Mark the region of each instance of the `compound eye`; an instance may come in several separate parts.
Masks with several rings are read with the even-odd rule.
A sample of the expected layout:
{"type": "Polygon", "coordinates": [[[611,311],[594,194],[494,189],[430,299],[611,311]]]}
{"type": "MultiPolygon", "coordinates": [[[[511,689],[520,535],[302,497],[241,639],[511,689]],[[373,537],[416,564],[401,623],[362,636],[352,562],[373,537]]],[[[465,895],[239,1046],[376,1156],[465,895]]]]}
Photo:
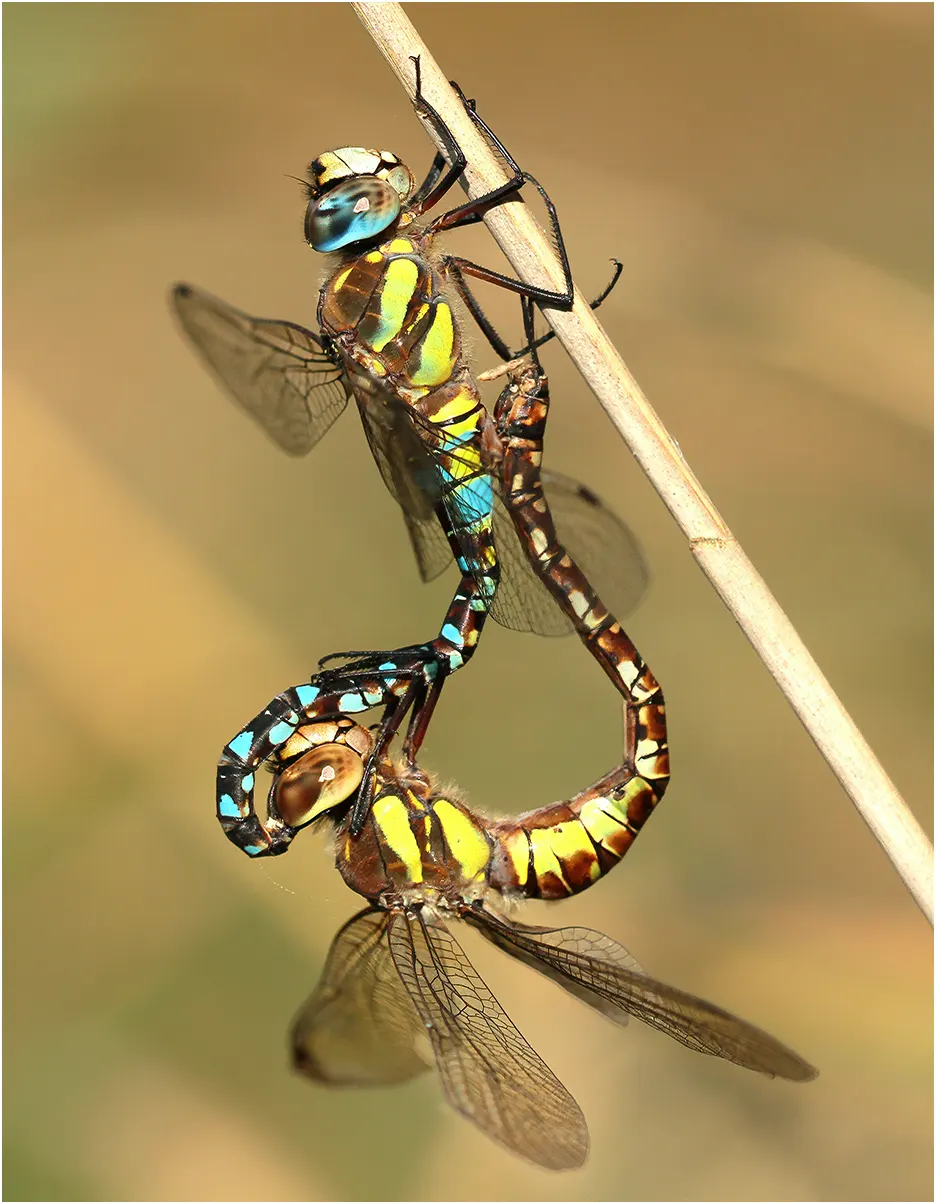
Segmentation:
{"type": "Polygon", "coordinates": [[[398,218],[402,207],[402,201],[398,192],[386,181],[372,177],[357,177],[338,184],[318,200],[312,199],[307,209],[305,221],[305,240],[315,249],[324,253],[335,251],[354,243],[372,239],[387,230],[398,218]]]}
{"type": "Polygon", "coordinates": [[[291,827],[299,827],[308,823],[326,811],[347,801],[359,787],[364,775],[364,759],[345,744],[323,744],[305,754],[279,774],[275,785],[274,800],[276,809],[285,823],[291,827]]]}

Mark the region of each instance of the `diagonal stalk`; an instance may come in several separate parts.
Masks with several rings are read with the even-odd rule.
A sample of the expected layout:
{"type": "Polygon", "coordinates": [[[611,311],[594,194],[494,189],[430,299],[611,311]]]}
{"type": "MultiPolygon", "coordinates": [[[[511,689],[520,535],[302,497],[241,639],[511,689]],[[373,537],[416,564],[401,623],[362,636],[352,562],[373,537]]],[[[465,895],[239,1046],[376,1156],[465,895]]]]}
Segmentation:
{"type": "MultiPolygon", "coordinates": [[[[783,611],[725,523],[578,291],[572,311],[544,310],[547,320],[686,536],[696,560],[744,632],[928,919],[933,923],[933,851],[923,831],[783,611]]],[[[493,153],[465,113],[460,100],[398,3],[351,3],[354,10],[412,100],[414,89],[413,55],[420,55],[423,92],[451,129],[469,160],[464,176],[469,197],[478,196],[504,183],[507,178],[493,153]]],[[[526,205],[510,204],[493,209],[483,219],[518,275],[526,281],[561,290],[564,282],[554,252],[526,205]]]]}

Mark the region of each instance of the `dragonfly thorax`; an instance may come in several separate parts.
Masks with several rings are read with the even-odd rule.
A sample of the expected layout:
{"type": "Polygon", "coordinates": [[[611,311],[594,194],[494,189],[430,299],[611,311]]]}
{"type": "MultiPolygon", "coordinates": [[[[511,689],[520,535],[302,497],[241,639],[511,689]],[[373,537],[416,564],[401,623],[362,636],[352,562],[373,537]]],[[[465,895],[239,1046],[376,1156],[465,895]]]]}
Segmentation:
{"type": "Polygon", "coordinates": [[[324,153],[309,165],[309,202],[305,219],[305,238],[313,248],[324,253],[340,250],[355,244],[368,242],[388,231],[400,217],[404,203],[413,191],[415,181],[409,169],[391,152],[350,147],[324,153]]]}

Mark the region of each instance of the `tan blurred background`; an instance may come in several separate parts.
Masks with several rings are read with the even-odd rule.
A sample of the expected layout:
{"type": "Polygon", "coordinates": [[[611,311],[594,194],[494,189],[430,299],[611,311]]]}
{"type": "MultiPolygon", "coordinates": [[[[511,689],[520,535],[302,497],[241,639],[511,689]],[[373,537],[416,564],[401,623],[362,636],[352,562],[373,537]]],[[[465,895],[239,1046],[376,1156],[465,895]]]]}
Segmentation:
{"type": "MultiPolygon", "coordinates": [[[[287,462],[217,390],[173,329],[165,298],[173,279],[192,280],[251,312],[312,323],[321,264],[302,242],[298,174],[324,148],[357,143],[393,148],[421,173],[432,151],[404,96],[347,7],[340,5],[16,5],[5,6],[5,872],[6,1199],[931,1199],[931,931],[692,559],[678,530],[558,348],[548,358],[555,402],[548,462],[599,489],[640,533],[655,574],[653,593],[628,627],[667,690],[675,778],[664,805],[620,872],[549,918],[593,925],[624,941],[654,974],[708,997],[774,1032],[822,1068],[811,1086],[777,1084],[691,1054],[637,1024],[622,1032],[470,937],[463,941],[509,1012],[584,1106],[594,1150],[583,1172],[553,1177],[505,1154],[448,1110],[432,1076],[406,1089],[326,1094],[289,1073],[283,1036],[292,1013],[315,982],[333,931],[357,907],[314,837],[270,865],[252,864],[224,840],[213,814],[218,749],[280,689],[305,679],[319,656],[341,647],[394,647],[435,633],[453,578],[423,588],[354,416],[346,416],[307,462],[287,462]]],[[[409,9],[428,45],[557,203],[579,285],[597,292],[615,254],[626,271],[601,317],[654,404],[928,831],[931,793],[931,8],[927,5],[428,5],[409,9]]],[[[482,807],[515,811],[566,795],[609,769],[619,755],[619,709],[608,684],[577,645],[490,629],[476,663],[448,689],[423,758],[482,807]]],[[[451,235],[451,246],[499,262],[481,229],[451,235]]],[[[516,307],[492,294],[491,313],[507,322],[516,307]]]]}

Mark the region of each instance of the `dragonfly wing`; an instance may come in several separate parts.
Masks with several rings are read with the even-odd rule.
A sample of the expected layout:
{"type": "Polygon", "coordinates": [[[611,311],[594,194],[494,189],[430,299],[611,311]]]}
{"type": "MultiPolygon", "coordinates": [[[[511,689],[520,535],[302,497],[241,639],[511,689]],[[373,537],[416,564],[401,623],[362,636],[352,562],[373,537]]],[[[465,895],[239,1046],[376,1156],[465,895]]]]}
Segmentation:
{"type": "Polygon", "coordinates": [[[539,960],[549,967],[549,978],[569,980],[573,992],[588,1003],[594,995],[604,1002],[598,1009],[607,1017],[615,1007],[663,1032],[697,1052],[713,1055],[772,1077],[777,1076],[795,1081],[807,1081],[818,1075],[816,1069],[769,1034],[713,1004],[655,980],[606,953],[609,939],[597,932],[579,927],[539,929],[516,925],[485,911],[482,922],[466,914],[495,943],[530,965],[539,960]]]}
{"type": "MultiPolygon", "coordinates": [[[[649,588],[650,574],[645,557],[635,534],[595,493],[574,479],[544,471],[540,474],[545,496],[555,523],[557,536],[615,618],[622,621],[639,606],[649,588]]],[[[572,622],[531,566],[531,552],[515,529],[506,507],[498,498],[495,509],[495,541],[502,569],[500,585],[491,610],[492,617],[503,626],[549,636],[562,636],[573,630],[572,622]]]]}
{"type": "Polygon", "coordinates": [[[447,930],[438,923],[427,926],[420,915],[397,910],[389,919],[389,945],[398,971],[431,1038],[445,1093],[452,1106],[498,1143],[548,1169],[567,1169],[583,1165],[588,1153],[588,1135],[585,1121],[577,1103],[517,1030],[447,930]]]}
{"type": "Polygon", "coordinates": [[[452,561],[452,551],[436,514],[440,493],[438,469],[430,453],[420,438],[406,409],[391,399],[376,398],[359,401],[359,410],[370,449],[388,490],[401,507],[422,580],[428,582],[442,573],[452,561]]]}
{"type": "Polygon", "coordinates": [[[335,1085],[382,1085],[406,1081],[431,1066],[416,1050],[417,1039],[425,1030],[395,968],[386,938],[387,912],[365,909],[346,923],[334,938],[320,982],[293,1022],[290,1041],[294,1065],[300,1072],[317,1081],[335,1085]]]}
{"type": "MultiPolygon", "coordinates": [[[[529,948],[522,948],[509,938],[515,933],[527,935],[534,944],[539,940],[551,945],[556,929],[526,925],[512,919],[503,925],[488,912],[472,908],[465,911],[462,917],[472,923],[487,940],[546,977],[617,1024],[626,1025],[629,1019],[628,1013],[592,990],[587,984],[560,971],[529,948]]],[[[581,927],[569,927],[558,931],[563,933],[563,940],[587,956],[620,964],[640,974],[644,973],[638,962],[625,948],[603,934],[581,927]]]]}
{"type": "Polygon", "coordinates": [[[350,392],[341,370],[314,333],[291,322],[252,318],[217,298],[182,283],[173,290],[172,301],[183,330],[224,388],[281,449],[292,455],[304,455],[318,442],[345,408],[350,392]]]}

